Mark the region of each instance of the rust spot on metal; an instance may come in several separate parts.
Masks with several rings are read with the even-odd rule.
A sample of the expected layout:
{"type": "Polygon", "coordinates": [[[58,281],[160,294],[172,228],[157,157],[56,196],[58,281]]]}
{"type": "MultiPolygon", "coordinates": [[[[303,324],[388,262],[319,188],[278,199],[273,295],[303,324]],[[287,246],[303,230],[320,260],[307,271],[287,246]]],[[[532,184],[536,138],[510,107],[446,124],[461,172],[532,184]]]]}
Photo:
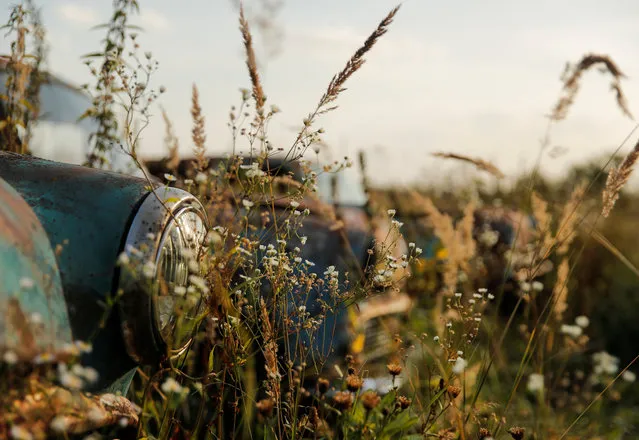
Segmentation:
{"type": "Polygon", "coordinates": [[[39,221],[28,205],[22,198],[11,193],[3,188],[0,188],[0,210],[5,215],[0,215],[0,234],[3,238],[19,247],[24,254],[32,255],[34,250],[33,243],[31,239],[32,232],[37,226],[39,221]]]}
{"type": "Polygon", "coordinates": [[[18,300],[15,298],[8,298],[5,314],[6,321],[11,333],[15,334],[18,339],[16,346],[16,349],[20,351],[17,355],[22,358],[33,358],[37,352],[36,340],[33,332],[29,324],[29,320],[23,311],[18,300]]]}

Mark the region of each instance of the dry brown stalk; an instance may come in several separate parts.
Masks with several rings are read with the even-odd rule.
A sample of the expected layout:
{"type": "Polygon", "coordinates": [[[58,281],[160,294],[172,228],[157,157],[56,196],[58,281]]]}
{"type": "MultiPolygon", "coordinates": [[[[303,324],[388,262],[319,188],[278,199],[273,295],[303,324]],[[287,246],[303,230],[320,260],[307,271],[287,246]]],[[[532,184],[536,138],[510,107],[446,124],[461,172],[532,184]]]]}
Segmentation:
{"type": "Polygon", "coordinates": [[[435,157],[458,160],[474,164],[479,170],[486,171],[494,176],[499,179],[506,177],[505,176],[500,169],[490,162],[478,158],[474,158],[467,156],[459,154],[453,153],[437,152],[432,154],[435,157]]]}
{"type": "Polygon", "coordinates": [[[550,254],[554,241],[553,235],[551,229],[552,217],[548,209],[548,203],[537,193],[533,191],[531,200],[533,215],[537,221],[535,233],[537,240],[537,254],[538,258],[536,262],[533,262],[533,271],[538,262],[540,265],[550,254]]]}
{"type": "Polygon", "coordinates": [[[196,160],[196,166],[198,170],[206,169],[206,165],[205,153],[206,149],[205,145],[206,137],[204,123],[206,121],[199,103],[199,93],[196,85],[193,83],[192,96],[192,105],[191,112],[193,123],[192,134],[192,138],[194,145],[194,149],[193,149],[196,160]]]}
{"type": "Polygon", "coordinates": [[[606,185],[602,193],[603,204],[602,213],[602,217],[608,217],[615,204],[619,197],[619,193],[623,187],[628,181],[636,163],[639,158],[639,140],[631,152],[626,157],[620,165],[616,168],[611,168],[608,174],[606,185]]]}
{"type": "Polygon", "coordinates": [[[553,313],[557,321],[561,321],[564,313],[567,308],[567,298],[568,292],[567,287],[567,283],[569,272],[569,263],[567,258],[563,258],[557,270],[557,278],[553,290],[553,296],[555,300],[553,306],[553,313]]]}
{"type": "Polygon", "coordinates": [[[609,73],[612,77],[611,85],[611,89],[615,92],[617,104],[623,113],[630,118],[634,119],[628,108],[627,101],[621,87],[620,82],[625,76],[611,58],[607,55],[591,54],[584,55],[580,62],[572,66],[568,64],[562,77],[563,87],[563,94],[554,107],[551,116],[552,120],[557,121],[565,119],[569,110],[572,105],[579,90],[581,78],[584,72],[597,65],[602,65],[604,71],[609,73]]]}
{"type": "Polygon", "coordinates": [[[245,19],[243,5],[240,5],[240,15],[239,19],[241,32],[243,37],[244,45],[246,52],[246,63],[251,81],[252,85],[252,95],[256,105],[256,110],[259,117],[263,117],[263,111],[265,100],[265,98],[258,71],[256,59],[252,41],[252,36],[249,27],[248,21],[245,19]]]}
{"type": "Polygon", "coordinates": [[[174,131],[172,123],[167,113],[163,107],[162,110],[162,115],[165,125],[165,136],[164,141],[168,151],[168,156],[166,164],[167,169],[173,172],[176,172],[180,160],[178,151],[179,147],[179,141],[174,131]]]}
{"type": "Polygon", "coordinates": [[[580,182],[574,189],[567,204],[565,205],[561,215],[557,232],[555,237],[555,241],[557,246],[557,255],[565,255],[568,251],[570,246],[576,235],[575,232],[580,212],[579,208],[581,204],[585,194],[587,186],[587,182],[580,182]]]}
{"type": "Polygon", "coordinates": [[[279,372],[277,362],[277,344],[266,305],[263,299],[260,299],[260,305],[261,323],[263,340],[265,341],[263,349],[265,360],[265,371],[267,375],[268,388],[270,396],[277,401],[279,401],[280,387],[279,372]]]}

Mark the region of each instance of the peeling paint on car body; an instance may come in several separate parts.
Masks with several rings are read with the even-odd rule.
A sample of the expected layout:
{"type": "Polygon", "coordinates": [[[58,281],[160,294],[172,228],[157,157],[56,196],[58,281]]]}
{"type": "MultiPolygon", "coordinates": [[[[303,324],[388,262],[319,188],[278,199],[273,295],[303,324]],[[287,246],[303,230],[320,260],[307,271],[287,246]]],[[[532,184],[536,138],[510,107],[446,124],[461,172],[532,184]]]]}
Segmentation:
{"type": "Polygon", "coordinates": [[[62,350],[65,345],[72,342],[71,328],[56,260],[47,235],[37,216],[15,189],[0,177],[0,279],[0,352],[2,356],[9,351],[13,352],[19,361],[31,361],[36,356],[44,352],[54,352],[62,350]]]}

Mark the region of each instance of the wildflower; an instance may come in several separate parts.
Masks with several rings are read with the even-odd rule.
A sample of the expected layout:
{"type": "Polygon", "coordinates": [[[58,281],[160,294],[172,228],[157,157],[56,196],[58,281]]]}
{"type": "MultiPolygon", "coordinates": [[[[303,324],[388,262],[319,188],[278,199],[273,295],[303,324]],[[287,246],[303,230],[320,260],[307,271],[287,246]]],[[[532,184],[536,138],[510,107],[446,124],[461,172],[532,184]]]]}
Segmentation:
{"type": "Polygon", "coordinates": [[[306,260],[304,261],[306,265],[310,267],[315,266],[315,263],[312,262],[308,260],[306,260]]]}
{"type": "Polygon", "coordinates": [[[151,261],[147,261],[143,266],[142,268],[142,272],[145,277],[150,279],[154,277],[156,272],[156,268],[155,263],[151,261]]]}
{"type": "Polygon", "coordinates": [[[174,378],[170,377],[168,377],[161,386],[161,389],[164,393],[169,394],[182,394],[184,390],[184,389],[174,378]]]}
{"type": "Polygon", "coordinates": [[[256,403],[256,407],[259,413],[264,417],[269,417],[272,415],[275,403],[274,403],[273,399],[267,398],[269,399],[263,399],[259,401],[256,403]]]}
{"type": "Polygon", "coordinates": [[[489,293],[487,296],[487,297],[489,300],[493,300],[495,297],[494,295],[489,293]]]}
{"type": "Polygon", "coordinates": [[[448,394],[454,399],[454,398],[458,397],[462,390],[461,387],[457,386],[450,385],[447,389],[448,394]]]}
{"type": "Polygon", "coordinates": [[[33,280],[33,279],[26,277],[21,277],[19,281],[19,285],[21,289],[29,289],[33,288],[35,284],[33,280]]]}
{"type": "Polygon", "coordinates": [[[207,293],[209,290],[208,286],[207,286],[205,281],[202,277],[195,275],[190,275],[189,277],[189,281],[203,293],[207,293]]]}
{"type": "Polygon", "coordinates": [[[300,203],[296,201],[291,201],[290,204],[291,207],[295,209],[299,207],[300,203]]]}
{"type": "Polygon", "coordinates": [[[480,428],[478,433],[479,435],[479,439],[482,440],[487,440],[492,437],[489,430],[485,428],[480,428]]]}
{"type": "Polygon", "coordinates": [[[185,185],[191,185],[193,184],[193,180],[191,179],[185,179],[184,182],[185,185]]]}
{"type": "Polygon", "coordinates": [[[376,392],[368,390],[361,397],[362,403],[365,409],[369,411],[373,409],[378,406],[381,401],[380,396],[376,392]]]}
{"type": "Polygon", "coordinates": [[[118,256],[117,263],[120,266],[124,266],[129,264],[130,262],[129,255],[124,252],[123,252],[118,256]]]}
{"type": "Polygon", "coordinates": [[[3,356],[3,360],[6,364],[10,365],[14,365],[18,362],[18,358],[15,352],[11,351],[6,351],[3,356]]]}
{"type": "Polygon", "coordinates": [[[538,281],[533,281],[531,285],[532,290],[535,291],[540,292],[542,291],[544,287],[543,283],[542,283],[538,281]]]}
{"type": "Polygon", "coordinates": [[[396,221],[398,220],[394,220],[391,222],[393,226],[397,227],[398,229],[402,227],[404,223],[402,222],[396,221]]]}
{"type": "Polygon", "coordinates": [[[182,286],[176,286],[174,289],[174,294],[178,296],[183,296],[185,295],[187,290],[186,287],[182,286]]]}
{"type": "Polygon", "coordinates": [[[458,356],[455,361],[455,364],[453,365],[452,372],[459,375],[460,374],[464,371],[467,365],[467,361],[462,358],[461,356],[458,356]]]}
{"type": "Polygon", "coordinates": [[[413,242],[411,242],[408,244],[409,248],[413,248],[415,247],[415,243],[413,242]]]}
{"type": "Polygon", "coordinates": [[[353,397],[351,393],[346,391],[337,391],[333,397],[333,401],[335,408],[342,411],[350,409],[352,405],[353,401],[353,397]]]}
{"type": "Polygon", "coordinates": [[[329,276],[334,277],[338,276],[339,272],[335,270],[335,266],[332,265],[327,268],[327,269],[324,273],[325,276],[329,276]]]}
{"type": "Polygon", "coordinates": [[[402,410],[404,410],[408,408],[411,404],[412,403],[411,399],[404,396],[398,396],[396,400],[396,407],[402,410]]]}
{"type": "Polygon", "coordinates": [[[580,327],[583,329],[584,329],[589,326],[589,324],[590,322],[588,317],[583,315],[582,315],[575,318],[575,323],[580,327]]]}
{"type": "Polygon", "coordinates": [[[16,440],[32,440],[33,438],[32,434],[25,428],[19,425],[13,425],[10,430],[11,438],[15,439],[16,440]]]}
{"type": "Polygon", "coordinates": [[[592,357],[595,364],[594,369],[595,374],[601,374],[603,373],[611,375],[616,374],[619,368],[619,358],[616,357],[604,351],[594,353],[592,357]]]}
{"type": "Polygon", "coordinates": [[[85,385],[82,379],[72,372],[66,371],[63,369],[61,374],[59,378],[60,383],[65,387],[74,390],[78,390],[80,389],[85,385]]]}
{"type": "Polygon", "coordinates": [[[64,433],[68,431],[69,425],[68,421],[67,420],[64,416],[57,416],[51,421],[50,426],[51,430],[58,433],[64,433]]]}
{"type": "Polygon", "coordinates": [[[329,385],[330,384],[328,380],[324,378],[319,378],[318,383],[318,390],[320,394],[324,394],[328,391],[329,385]]]}
{"type": "Polygon", "coordinates": [[[301,238],[300,236],[300,243],[303,245],[305,245],[307,241],[307,237],[306,236],[302,236],[301,238]]]}
{"type": "Polygon", "coordinates": [[[627,370],[623,372],[621,377],[624,381],[631,382],[629,383],[635,382],[636,378],[636,374],[633,372],[629,370],[627,370]]]}
{"type": "Polygon", "coordinates": [[[439,342],[440,339],[439,336],[434,336],[433,340],[435,341],[433,342],[439,342]]]}
{"type": "Polygon", "coordinates": [[[508,432],[514,440],[522,440],[524,437],[525,431],[523,428],[519,427],[511,427],[508,431],[508,432]]]}
{"type": "Polygon", "coordinates": [[[575,338],[579,337],[582,333],[583,332],[582,328],[578,325],[572,325],[562,324],[560,328],[560,333],[565,334],[574,338],[575,338]]]}
{"type": "Polygon", "coordinates": [[[462,297],[462,293],[458,292],[454,294],[455,297],[460,298],[462,297]]]}
{"type": "Polygon", "coordinates": [[[358,376],[354,374],[349,374],[347,377],[346,381],[347,389],[352,392],[356,392],[360,389],[361,389],[363,383],[362,379],[358,376]]]}
{"type": "Polygon", "coordinates": [[[415,250],[415,255],[417,256],[421,254],[422,253],[422,249],[418,247],[416,247],[415,250]]]}
{"type": "Polygon", "coordinates": [[[396,210],[394,209],[388,209],[387,212],[388,215],[392,217],[393,216],[396,214],[396,210]]]}
{"type": "Polygon", "coordinates": [[[246,177],[251,178],[264,176],[265,174],[266,173],[259,168],[259,164],[256,162],[254,162],[249,165],[241,165],[240,167],[247,170],[246,173],[246,177]]]}
{"type": "Polygon", "coordinates": [[[521,282],[520,285],[520,289],[524,292],[529,292],[531,289],[531,284],[528,282],[521,282]]]}
{"type": "Polygon", "coordinates": [[[488,292],[489,291],[485,288],[479,288],[477,289],[478,293],[479,293],[483,295],[483,294],[488,292]]]}
{"type": "Polygon", "coordinates": [[[482,297],[482,294],[478,293],[474,293],[476,294],[473,294],[473,297],[476,299],[482,299],[483,295],[482,297]]]}
{"type": "Polygon", "coordinates": [[[207,177],[205,173],[199,172],[195,177],[195,181],[198,183],[203,183],[207,181],[207,177]]]}
{"type": "Polygon", "coordinates": [[[474,299],[469,299],[468,302],[469,304],[474,305],[476,302],[476,300],[474,299]]]}
{"type": "Polygon", "coordinates": [[[165,180],[169,182],[175,182],[177,180],[175,176],[171,174],[165,173],[164,176],[165,180]]]}
{"type": "Polygon", "coordinates": [[[544,390],[544,375],[537,373],[533,373],[528,376],[527,388],[529,392],[535,393],[544,390]]]}
{"type": "Polygon", "coordinates": [[[83,353],[87,354],[92,352],[92,345],[91,343],[79,340],[75,340],[77,341],[74,341],[74,344],[81,353],[83,353]]]}
{"type": "Polygon", "coordinates": [[[36,355],[33,360],[33,363],[39,365],[52,362],[55,361],[55,356],[50,353],[47,352],[36,355]]]}
{"type": "Polygon", "coordinates": [[[254,206],[254,203],[252,201],[245,199],[242,200],[242,205],[247,209],[249,209],[254,206]]]}

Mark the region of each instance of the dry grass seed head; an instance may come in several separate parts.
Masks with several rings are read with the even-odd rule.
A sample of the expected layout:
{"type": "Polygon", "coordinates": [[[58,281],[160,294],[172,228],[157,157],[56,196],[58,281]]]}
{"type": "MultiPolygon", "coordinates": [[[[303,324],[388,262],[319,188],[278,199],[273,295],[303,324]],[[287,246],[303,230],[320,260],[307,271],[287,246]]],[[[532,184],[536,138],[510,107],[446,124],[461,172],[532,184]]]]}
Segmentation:
{"type": "Polygon", "coordinates": [[[563,94],[558,101],[552,111],[551,119],[557,121],[565,119],[569,110],[572,105],[579,90],[581,78],[584,72],[596,65],[601,65],[603,68],[603,72],[608,72],[612,77],[611,88],[615,93],[618,106],[625,115],[632,119],[634,119],[628,108],[626,99],[621,88],[620,82],[625,76],[611,58],[607,55],[591,54],[584,55],[580,62],[573,66],[568,65],[562,76],[563,88],[563,94]]]}
{"type": "Polygon", "coordinates": [[[467,156],[459,154],[453,153],[437,152],[432,154],[435,157],[457,160],[473,164],[480,170],[485,171],[489,173],[499,179],[504,178],[505,176],[500,169],[490,162],[478,158],[474,158],[467,156]]]}
{"type": "Polygon", "coordinates": [[[584,181],[577,185],[574,189],[567,204],[565,205],[561,215],[557,232],[555,237],[555,241],[557,245],[557,255],[565,255],[568,251],[571,244],[575,237],[575,231],[580,215],[580,210],[579,208],[584,198],[587,186],[587,182],[584,181]]]}
{"type": "Polygon", "coordinates": [[[619,166],[611,168],[608,174],[606,185],[603,191],[602,196],[603,202],[602,215],[604,218],[608,217],[615,204],[619,197],[619,193],[623,187],[628,181],[634,169],[635,164],[639,158],[639,140],[631,151],[619,166]]]}
{"type": "Polygon", "coordinates": [[[553,313],[557,321],[560,322],[563,317],[563,313],[568,309],[567,300],[568,291],[567,288],[567,282],[569,274],[569,263],[567,258],[564,258],[559,265],[557,272],[557,276],[553,290],[553,296],[554,300],[553,307],[553,313]]]}
{"type": "Polygon", "coordinates": [[[251,81],[252,85],[252,95],[256,105],[256,110],[260,118],[263,117],[263,110],[265,101],[265,97],[258,72],[256,59],[252,41],[252,36],[249,27],[248,21],[245,19],[243,5],[240,5],[240,18],[239,16],[240,27],[246,52],[246,63],[251,81]]]}
{"type": "Polygon", "coordinates": [[[192,92],[192,105],[191,112],[193,123],[192,134],[192,138],[194,146],[194,153],[196,160],[196,165],[199,171],[200,171],[206,168],[207,164],[205,157],[205,153],[206,149],[205,145],[206,137],[204,123],[205,125],[205,119],[199,101],[199,93],[196,85],[193,83],[192,92]]]}

